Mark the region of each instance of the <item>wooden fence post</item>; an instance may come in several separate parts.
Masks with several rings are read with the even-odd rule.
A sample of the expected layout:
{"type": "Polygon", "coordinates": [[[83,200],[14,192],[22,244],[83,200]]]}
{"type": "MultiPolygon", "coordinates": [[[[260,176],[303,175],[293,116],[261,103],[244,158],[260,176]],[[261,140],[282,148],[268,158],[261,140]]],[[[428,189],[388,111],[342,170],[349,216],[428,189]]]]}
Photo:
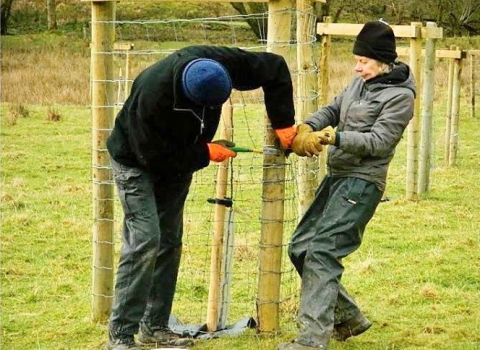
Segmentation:
{"type": "MultiPolygon", "coordinates": [[[[435,48],[436,38],[428,38],[427,36],[425,48],[423,88],[421,115],[421,133],[420,156],[419,170],[418,189],[418,193],[421,194],[428,191],[429,185],[431,158],[433,118],[433,103],[435,83],[435,69],[436,53],[435,48]]],[[[436,27],[436,23],[428,21],[426,25],[427,29],[436,27]]]]}
{"type": "MultiPolygon", "coordinates": [[[[461,77],[462,66],[463,64],[463,58],[454,59],[454,72],[453,76],[452,99],[452,111],[451,116],[450,139],[450,144],[448,162],[448,166],[456,165],[456,161],[458,146],[458,128],[460,108],[461,77]]],[[[458,46],[456,50],[459,50],[458,46]]]]}
{"type": "Polygon", "coordinates": [[[476,85],[477,77],[475,61],[478,61],[477,65],[480,64],[478,57],[480,57],[480,50],[469,50],[470,66],[470,108],[471,116],[473,119],[476,115],[476,105],[475,107],[476,102],[475,97],[476,99],[476,85]],[[477,58],[476,60],[476,56],[478,56],[477,58]]]}
{"type": "MultiPolygon", "coordinates": [[[[319,107],[327,104],[329,97],[329,69],[330,63],[331,41],[331,34],[323,34],[321,38],[321,47],[319,85],[320,90],[319,103],[319,107]]],[[[326,167],[327,160],[328,146],[324,146],[324,151],[320,154],[318,158],[319,166],[318,177],[323,178],[327,173],[327,165],[326,167]]],[[[332,18],[328,16],[323,19],[325,24],[332,23],[332,18]]]]}
{"type": "MultiPolygon", "coordinates": [[[[261,229],[259,261],[259,273],[257,302],[258,324],[258,331],[274,333],[279,330],[279,307],[283,234],[284,205],[285,189],[284,183],[285,177],[285,157],[282,152],[279,156],[264,154],[263,167],[263,178],[261,218],[262,222],[261,229]]],[[[271,0],[269,4],[267,50],[287,57],[291,30],[291,12],[292,4],[290,0],[271,0]]],[[[275,142],[275,136],[266,117],[265,116],[266,132],[266,144],[272,146],[275,142]]]]}
{"type": "Polygon", "coordinates": [[[92,2],[92,30],[91,63],[92,81],[91,85],[92,115],[92,164],[93,220],[93,241],[94,245],[93,260],[93,275],[92,288],[93,300],[92,305],[94,321],[103,323],[107,321],[110,314],[113,295],[113,240],[114,219],[113,186],[108,153],[106,147],[106,141],[114,122],[114,108],[113,59],[112,54],[114,38],[114,27],[112,23],[115,16],[115,2],[92,2]]]}
{"type": "MultiPolygon", "coordinates": [[[[318,91],[317,78],[317,68],[313,58],[313,44],[312,42],[316,35],[315,30],[315,22],[310,21],[314,17],[312,12],[313,0],[297,0],[297,60],[298,74],[297,95],[304,98],[297,103],[297,109],[296,113],[298,121],[302,121],[317,110],[318,106],[317,89],[318,91]]],[[[315,190],[318,184],[318,173],[319,163],[317,159],[308,157],[300,157],[298,160],[298,175],[297,180],[299,208],[298,209],[300,218],[308,208],[314,197],[315,190]]]]}
{"type": "Polygon", "coordinates": [[[420,98],[421,94],[420,90],[421,84],[421,67],[422,43],[421,32],[422,22],[411,22],[412,31],[416,34],[410,39],[410,67],[416,80],[417,92],[417,99],[415,100],[414,111],[414,115],[407,128],[407,168],[406,191],[406,198],[410,200],[414,200],[418,199],[418,155],[419,125],[420,103],[420,98]]]}

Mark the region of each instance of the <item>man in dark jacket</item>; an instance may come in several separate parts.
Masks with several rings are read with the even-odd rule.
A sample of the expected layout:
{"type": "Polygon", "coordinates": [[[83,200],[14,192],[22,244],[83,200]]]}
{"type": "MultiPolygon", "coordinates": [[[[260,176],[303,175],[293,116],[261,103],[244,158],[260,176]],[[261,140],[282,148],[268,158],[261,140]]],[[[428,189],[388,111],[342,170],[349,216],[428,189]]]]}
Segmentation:
{"type": "Polygon", "coordinates": [[[114,128],[107,142],[113,171],[124,213],[123,240],[115,287],[115,296],[109,324],[108,350],[138,349],[133,336],[138,332],[138,340],[142,343],[168,344],[177,346],[186,345],[186,339],[180,339],[167,328],[172,306],[180,262],[183,230],[183,209],[194,172],[207,166],[210,161],[221,162],[237,154],[221,144],[212,141],[219,124],[222,104],[227,100],[233,88],[241,91],[262,88],[267,114],[283,149],[289,149],[295,135],[293,93],[291,77],[285,61],[281,56],[270,53],[254,53],[235,48],[204,46],[191,46],[179,50],[140,73],[133,83],[131,93],[117,117],[114,128]]]}
{"type": "Polygon", "coordinates": [[[341,283],[343,271],[342,259],[360,247],[365,228],[372,217],[385,189],[388,168],[398,143],[413,114],[416,90],[413,77],[408,66],[397,61],[395,38],[392,28],[382,21],[373,21],[365,24],[356,39],[353,50],[356,62],[355,69],[358,75],[343,92],[334,98],[333,102],[310,116],[297,128],[298,132],[292,146],[293,151],[300,156],[318,155],[322,150],[322,145],[329,145],[328,174],[317,189],[315,198],[296,228],[289,245],[289,257],[302,279],[300,309],[298,315],[298,336],[294,342],[279,344],[278,350],[326,350],[331,336],[340,341],[365,332],[372,324],[363,314],[341,283]]]}

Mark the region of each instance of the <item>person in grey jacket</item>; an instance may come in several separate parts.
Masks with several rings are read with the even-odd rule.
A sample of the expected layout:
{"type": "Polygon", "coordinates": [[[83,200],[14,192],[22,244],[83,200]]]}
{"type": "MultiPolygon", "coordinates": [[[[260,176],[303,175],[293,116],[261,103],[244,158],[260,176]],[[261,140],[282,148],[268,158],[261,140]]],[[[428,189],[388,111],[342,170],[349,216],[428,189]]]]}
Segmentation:
{"type": "Polygon", "coordinates": [[[397,60],[395,37],[390,25],[380,20],[367,22],[358,35],[354,44],[353,51],[356,62],[355,71],[359,74],[332,102],[307,118],[297,129],[297,135],[293,141],[292,150],[299,156],[317,156],[322,150],[323,145],[328,145],[328,173],[318,188],[314,199],[293,233],[289,247],[289,256],[302,280],[300,307],[297,318],[298,335],[295,341],[278,344],[279,350],[327,349],[331,337],[340,341],[365,332],[372,324],[363,314],[354,300],[347,292],[341,282],[343,270],[342,260],[361,246],[364,231],[381,200],[385,188],[388,168],[403,133],[413,115],[416,89],[413,77],[408,66],[397,60]]]}
{"type": "Polygon", "coordinates": [[[184,346],[193,342],[189,339],[180,338],[167,328],[177,283],[182,246],[184,204],[190,187],[193,173],[209,165],[210,161],[221,162],[237,155],[225,143],[212,141],[219,124],[222,104],[229,98],[232,88],[242,91],[263,88],[267,115],[283,149],[289,149],[296,133],[294,114],[293,87],[290,72],[283,56],[265,52],[248,52],[238,48],[198,45],[180,49],[142,71],[135,79],[129,96],[119,113],[107,142],[113,172],[124,214],[121,251],[116,277],[115,292],[108,330],[107,350],[139,349],[134,335],[140,343],[170,346],[184,346]]]}

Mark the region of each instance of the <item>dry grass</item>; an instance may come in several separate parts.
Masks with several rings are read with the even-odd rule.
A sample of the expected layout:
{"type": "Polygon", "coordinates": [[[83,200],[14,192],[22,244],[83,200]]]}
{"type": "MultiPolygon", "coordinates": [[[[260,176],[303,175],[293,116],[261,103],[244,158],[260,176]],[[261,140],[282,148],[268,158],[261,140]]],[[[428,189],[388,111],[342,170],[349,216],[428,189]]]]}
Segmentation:
{"type": "MultiPolygon", "coordinates": [[[[83,39],[79,39],[74,35],[59,36],[55,35],[42,34],[16,37],[2,37],[2,62],[1,97],[2,101],[18,105],[73,105],[86,106],[90,104],[89,82],[90,58],[89,43],[83,39]]],[[[340,92],[353,76],[354,61],[350,53],[351,41],[347,40],[335,42],[332,47],[329,77],[329,98],[340,92]]],[[[447,72],[448,62],[441,58],[436,66],[436,87],[446,88],[448,76],[447,72]]],[[[141,59],[132,61],[130,77],[134,77],[140,70],[152,62],[141,59]]],[[[469,76],[470,66],[467,60],[462,71],[462,79],[465,85],[465,89],[469,89],[469,76]]],[[[153,44],[142,42],[138,47],[150,46],[153,44]]],[[[155,44],[156,48],[167,45],[168,43],[155,44]]],[[[123,69],[124,62],[119,62],[119,71],[123,69]]],[[[446,43],[439,43],[437,47],[445,47],[446,43]]],[[[169,43],[178,47],[180,43],[169,43]]],[[[406,63],[409,58],[401,57],[406,63]]],[[[406,42],[398,45],[408,45],[406,42]]]]}
{"type": "Polygon", "coordinates": [[[47,113],[46,120],[49,121],[56,122],[60,121],[62,117],[61,115],[56,108],[52,107],[49,107],[47,111],[47,113]]]}
{"type": "Polygon", "coordinates": [[[73,38],[52,36],[34,35],[30,36],[2,38],[2,94],[1,98],[3,102],[27,105],[78,105],[85,106],[89,104],[89,56],[88,43],[75,41],[74,45],[67,43],[73,38]]]}
{"type": "Polygon", "coordinates": [[[11,107],[6,112],[5,122],[6,124],[11,126],[17,124],[18,119],[21,118],[25,118],[29,117],[30,113],[27,107],[26,107],[22,104],[17,104],[9,106],[11,107]]]}

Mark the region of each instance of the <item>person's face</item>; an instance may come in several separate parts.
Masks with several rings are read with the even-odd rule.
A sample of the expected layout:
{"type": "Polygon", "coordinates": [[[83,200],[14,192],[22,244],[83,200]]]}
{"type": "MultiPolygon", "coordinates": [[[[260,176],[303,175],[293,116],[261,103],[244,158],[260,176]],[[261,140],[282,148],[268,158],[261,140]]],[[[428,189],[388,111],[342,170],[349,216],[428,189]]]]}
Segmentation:
{"type": "Polygon", "coordinates": [[[375,77],[380,73],[381,67],[381,63],[374,59],[362,56],[355,55],[354,57],[356,63],[355,70],[362,78],[365,81],[375,77]]]}

